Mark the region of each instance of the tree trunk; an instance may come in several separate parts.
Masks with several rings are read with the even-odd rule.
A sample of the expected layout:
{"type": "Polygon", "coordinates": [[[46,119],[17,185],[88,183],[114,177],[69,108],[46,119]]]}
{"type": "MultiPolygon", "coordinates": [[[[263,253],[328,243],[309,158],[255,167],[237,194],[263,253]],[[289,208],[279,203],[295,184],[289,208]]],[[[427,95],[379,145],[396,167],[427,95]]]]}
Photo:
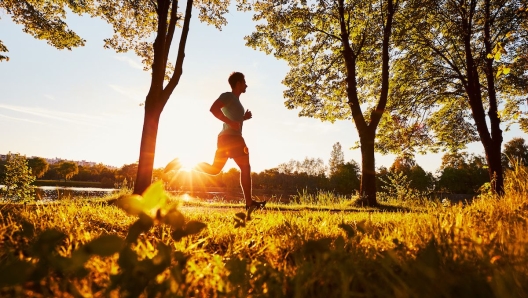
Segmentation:
{"type": "MultiPolygon", "coordinates": [[[[468,32],[464,36],[464,43],[467,68],[467,82],[465,86],[472,114],[481,142],[483,145],[487,160],[491,186],[493,192],[500,195],[504,195],[504,185],[501,160],[502,131],[500,128],[500,119],[498,115],[498,111],[496,95],[494,87],[494,82],[492,62],[489,58],[486,62],[486,74],[489,104],[488,116],[490,120],[491,134],[486,121],[486,115],[484,107],[478,70],[476,63],[473,57],[471,45],[471,31],[468,22],[461,22],[465,32],[468,32]]],[[[489,40],[485,40],[488,51],[491,51],[489,43],[488,45],[489,40]]],[[[489,39],[488,32],[484,38],[489,39]]]]}
{"type": "Polygon", "coordinates": [[[501,144],[497,142],[493,142],[490,147],[489,151],[490,152],[486,151],[486,158],[488,165],[488,173],[490,177],[491,187],[492,191],[500,196],[504,195],[504,180],[502,167],[501,160],[501,149],[500,151],[501,144]]]}
{"type": "Polygon", "coordinates": [[[361,171],[360,196],[359,200],[357,202],[358,205],[367,206],[377,206],[376,191],[376,183],[375,160],[374,149],[375,133],[369,130],[366,132],[362,132],[360,136],[360,140],[362,159],[361,171]]]}
{"type": "MultiPolygon", "coordinates": [[[[495,87],[495,77],[493,67],[493,58],[486,58],[485,65],[485,69],[489,102],[488,116],[490,120],[491,137],[490,142],[486,149],[486,155],[492,191],[500,196],[504,195],[504,189],[503,172],[501,162],[501,148],[503,139],[500,127],[500,118],[498,114],[498,102],[495,87]]],[[[484,42],[487,55],[492,53],[491,34],[491,23],[493,22],[491,18],[491,0],[485,0],[485,11],[486,19],[484,29],[484,42]]]]}
{"type": "Polygon", "coordinates": [[[136,182],[134,188],[134,194],[142,194],[152,182],[152,177],[158,129],[159,121],[162,109],[153,108],[148,105],[149,99],[147,99],[145,107],[145,115],[140,148],[140,152],[136,182]]]}

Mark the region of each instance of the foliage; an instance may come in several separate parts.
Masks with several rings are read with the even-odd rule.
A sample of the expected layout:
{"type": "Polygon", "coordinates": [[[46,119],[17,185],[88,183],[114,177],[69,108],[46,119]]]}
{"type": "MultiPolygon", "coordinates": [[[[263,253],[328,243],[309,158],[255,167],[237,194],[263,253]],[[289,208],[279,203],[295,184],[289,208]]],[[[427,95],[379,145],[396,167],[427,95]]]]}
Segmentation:
{"type": "Polygon", "coordinates": [[[461,146],[484,137],[477,130],[477,124],[482,120],[473,114],[478,104],[485,108],[497,109],[494,97],[496,91],[504,100],[504,110],[497,112],[501,122],[517,121],[523,118],[520,106],[526,102],[526,79],[524,54],[528,47],[526,40],[526,28],[522,28],[522,21],[519,8],[522,7],[522,1],[511,0],[491,1],[432,1],[425,5],[423,1],[411,1],[412,9],[407,10],[407,17],[416,21],[406,23],[406,29],[401,33],[413,38],[402,39],[402,46],[407,47],[406,57],[412,70],[421,74],[415,83],[427,96],[423,101],[435,107],[426,114],[416,116],[426,120],[424,125],[434,131],[435,139],[451,150],[460,150],[461,146]],[[472,80],[481,81],[482,91],[471,89],[472,80]],[[478,96],[481,100],[469,101],[468,97],[478,96]],[[496,76],[506,69],[501,77],[496,76]]]}
{"type": "Polygon", "coordinates": [[[291,159],[288,163],[282,163],[277,166],[278,172],[286,174],[295,174],[293,173],[299,174],[303,173],[310,176],[316,176],[325,175],[326,170],[326,166],[324,165],[324,161],[320,158],[315,158],[305,157],[304,161],[299,161],[291,159]]]}
{"type": "Polygon", "coordinates": [[[360,188],[361,204],[376,205],[375,166],[374,156],[376,131],[387,106],[391,76],[389,64],[395,59],[397,50],[393,48],[392,27],[398,25],[397,18],[400,2],[391,0],[383,2],[373,1],[322,1],[311,3],[305,1],[291,0],[284,1],[278,6],[275,1],[256,1],[253,7],[255,12],[254,21],[263,21],[256,26],[256,31],[246,38],[247,45],[273,55],[288,62],[290,69],[283,82],[287,89],[284,93],[286,107],[290,109],[300,108],[299,116],[312,117],[331,122],[341,119],[353,119],[360,139],[362,155],[362,172],[360,188]]]}
{"type": "Polygon", "coordinates": [[[480,156],[470,155],[464,152],[454,152],[452,153],[446,153],[442,158],[442,162],[440,170],[440,175],[437,190],[441,192],[455,193],[458,194],[476,194],[480,187],[489,180],[486,168],[486,163],[484,158],[480,156]]]}
{"type": "Polygon", "coordinates": [[[64,161],[59,163],[58,168],[58,173],[66,180],[70,180],[74,175],[78,173],[78,164],[74,162],[64,161]]]}
{"type": "Polygon", "coordinates": [[[48,163],[44,158],[38,157],[33,157],[29,159],[28,160],[28,165],[31,170],[33,176],[37,178],[42,178],[49,168],[49,164],[48,163]]]}
{"type": "Polygon", "coordinates": [[[505,144],[502,155],[502,166],[508,169],[512,169],[517,164],[524,166],[528,166],[528,146],[523,138],[518,138],[514,138],[505,144]]]}
{"type": "MultiPolygon", "coordinates": [[[[433,189],[435,180],[432,173],[425,172],[425,170],[415,162],[414,158],[410,156],[400,156],[395,159],[389,170],[390,172],[396,174],[400,173],[407,178],[409,183],[408,188],[421,192],[427,192],[433,189]]],[[[394,174],[393,177],[397,177],[394,174]]]]}
{"type": "MultiPolygon", "coordinates": [[[[16,0],[4,0],[0,2],[0,11],[4,11],[9,15],[15,23],[23,26],[23,31],[38,39],[45,39],[52,46],[58,49],[66,49],[70,50],[74,47],[84,46],[85,40],[79,37],[76,33],[69,29],[64,21],[66,17],[67,12],[66,8],[76,14],[81,14],[89,10],[92,1],[70,1],[58,0],[38,1],[16,0]]],[[[0,53],[8,51],[7,47],[0,40],[0,53]]],[[[9,57],[0,55],[0,62],[4,60],[9,61],[9,57]]]]}
{"type": "Polygon", "coordinates": [[[404,204],[405,205],[414,205],[423,203],[424,200],[427,200],[427,196],[428,192],[421,190],[415,188],[411,186],[412,182],[406,174],[402,171],[390,171],[387,175],[382,187],[385,192],[380,195],[380,201],[385,202],[391,202],[391,200],[395,200],[404,204]]]}
{"type": "MultiPolygon", "coordinates": [[[[6,46],[5,46],[1,40],[0,41],[0,53],[4,53],[8,52],[8,50],[6,46]]],[[[7,56],[3,56],[5,55],[0,54],[0,62],[3,61],[9,61],[9,57],[7,56]]]]}
{"type": "Polygon", "coordinates": [[[332,177],[339,170],[337,169],[343,165],[344,165],[344,153],[342,149],[341,144],[338,142],[333,145],[329,161],[329,176],[332,177]]]}
{"type": "Polygon", "coordinates": [[[26,201],[34,199],[34,193],[33,186],[30,184],[35,180],[35,176],[32,175],[27,163],[26,157],[19,154],[13,154],[9,153],[7,156],[7,161],[5,165],[5,176],[2,182],[5,188],[1,190],[5,198],[9,200],[20,201],[18,200],[26,201]]]}
{"type": "Polygon", "coordinates": [[[413,64],[413,71],[420,74],[419,88],[427,90],[429,106],[434,107],[426,113],[417,114],[433,132],[433,137],[450,150],[460,150],[462,145],[472,142],[477,138],[483,144],[488,166],[488,178],[493,191],[503,195],[503,173],[501,163],[502,125],[517,121],[525,117],[520,108],[526,101],[527,76],[525,59],[517,59],[525,54],[528,48],[526,33],[520,11],[523,6],[522,1],[512,0],[490,1],[486,0],[466,1],[410,1],[407,18],[414,21],[405,23],[405,27],[402,33],[411,37],[403,40],[402,46],[406,48],[405,58],[413,64]]]}
{"type": "Polygon", "coordinates": [[[329,179],[329,188],[339,194],[352,194],[359,191],[360,185],[360,168],[358,164],[354,160],[338,165],[333,174],[329,179]]]}
{"type": "Polygon", "coordinates": [[[116,174],[116,178],[121,181],[125,179],[128,181],[129,185],[127,185],[127,187],[132,188],[133,182],[136,180],[138,165],[137,163],[133,163],[131,164],[126,164],[121,167],[117,172],[116,174]]]}
{"type": "MultiPolygon", "coordinates": [[[[180,241],[184,237],[199,233],[206,225],[198,221],[185,221],[184,217],[177,209],[175,204],[167,204],[167,197],[160,182],[150,186],[142,196],[132,195],[126,195],[118,199],[118,206],[131,215],[136,215],[140,218],[129,227],[127,236],[124,240],[119,235],[104,234],[71,248],[69,252],[70,256],[62,256],[57,249],[69,236],[57,228],[47,229],[39,233],[29,249],[27,258],[20,260],[9,253],[0,260],[0,287],[20,285],[31,283],[39,284],[55,276],[73,280],[87,277],[90,273],[86,266],[93,257],[106,258],[112,257],[116,260],[119,271],[109,275],[109,284],[106,288],[106,293],[116,290],[122,296],[138,296],[145,291],[159,291],[160,287],[155,281],[157,276],[165,271],[170,270],[174,272],[174,276],[181,284],[184,265],[188,257],[179,251],[172,252],[170,247],[161,242],[156,245],[157,253],[146,257],[138,254],[138,239],[142,233],[147,233],[156,224],[162,223],[170,226],[172,230],[171,235],[174,241],[180,241]],[[178,262],[171,269],[172,262],[178,262]]],[[[26,241],[31,240],[35,235],[36,229],[35,225],[23,219],[21,232],[16,236],[26,241]]],[[[36,291],[44,295],[53,295],[53,290],[42,287],[36,291]]],[[[73,292],[78,294],[80,289],[73,287],[73,292]]]]}

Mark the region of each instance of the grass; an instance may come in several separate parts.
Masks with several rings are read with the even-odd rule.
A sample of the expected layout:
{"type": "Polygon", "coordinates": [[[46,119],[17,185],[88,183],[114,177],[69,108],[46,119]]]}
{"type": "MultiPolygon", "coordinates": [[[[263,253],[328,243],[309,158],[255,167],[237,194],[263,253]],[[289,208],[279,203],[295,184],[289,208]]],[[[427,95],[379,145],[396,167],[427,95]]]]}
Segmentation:
{"type": "Polygon", "coordinates": [[[138,241],[117,253],[108,253],[104,245],[97,247],[89,244],[103,235],[116,235],[123,240],[138,216],[131,216],[108,202],[109,197],[98,200],[71,199],[52,204],[0,204],[0,296],[29,297],[124,297],[128,296],[157,297],[488,297],[528,297],[528,199],[527,180],[522,180],[507,179],[508,194],[499,200],[491,195],[481,196],[468,205],[446,205],[424,202],[387,205],[379,209],[348,208],[349,199],[323,194],[319,203],[317,197],[300,194],[298,202],[290,205],[272,204],[265,210],[254,212],[250,221],[241,213],[243,204],[180,202],[179,208],[186,220],[204,222],[206,228],[175,242],[173,229],[166,225],[156,225],[138,237],[138,241]],[[78,251],[91,249],[81,271],[73,273],[55,264],[53,260],[75,259],[78,251]],[[50,230],[66,234],[51,248],[45,245],[55,233],[43,233],[50,230]],[[20,269],[20,264],[28,264],[45,271],[36,278],[35,268],[30,274],[20,269]],[[12,275],[25,277],[18,280],[12,275]]]}

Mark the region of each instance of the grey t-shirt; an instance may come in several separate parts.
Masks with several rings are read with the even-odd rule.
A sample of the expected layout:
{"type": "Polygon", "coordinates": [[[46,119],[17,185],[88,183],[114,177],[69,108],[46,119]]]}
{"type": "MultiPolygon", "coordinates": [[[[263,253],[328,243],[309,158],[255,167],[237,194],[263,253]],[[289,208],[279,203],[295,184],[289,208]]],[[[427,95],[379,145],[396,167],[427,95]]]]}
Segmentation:
{"type": "Polygon", "coordinates": [[[225,92],[220,95],[219,99],[224,105],[222,111],[226,117],[233,121],[240,122],[240,131],[232,128],[227,124],[223,122],[223,128],[219,135],[242,135],[242,126],[244,119],[243,119],[245,111],[238,97],[231,92],[225,92]]]}

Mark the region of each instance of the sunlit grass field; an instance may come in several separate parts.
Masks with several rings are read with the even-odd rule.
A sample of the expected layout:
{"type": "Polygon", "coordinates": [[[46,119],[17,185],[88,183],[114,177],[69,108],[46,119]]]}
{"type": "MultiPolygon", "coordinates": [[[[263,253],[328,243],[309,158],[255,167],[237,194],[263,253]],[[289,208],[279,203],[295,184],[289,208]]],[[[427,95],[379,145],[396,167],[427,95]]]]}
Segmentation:
{"type": "Polygon", "coordinates": [[[347,199],[322,193],[319,202],[316,196],[301,194],[297,203],[288,205],[270,204],[267,209],[254,211],[248,221],[242,205],[192,203],[177,197],[172,197],[187,222],[199,221],[207,225],[198,232],[176,241],[171,227],[160,220],[133,244],[123,244],[130,227],[139,217],[129,215],[103,198],[94,201],[78,198],[45,204],[0,204],[0,296],[15,297],[326,297],[528,297],[528,182],[525,173],[507,180],[507,195],[501,199],[486,194],[468,204],[448,205],[424,200],[403,203],[391,202],[379,208],[366,209],[351,207],[347,199]]]}

